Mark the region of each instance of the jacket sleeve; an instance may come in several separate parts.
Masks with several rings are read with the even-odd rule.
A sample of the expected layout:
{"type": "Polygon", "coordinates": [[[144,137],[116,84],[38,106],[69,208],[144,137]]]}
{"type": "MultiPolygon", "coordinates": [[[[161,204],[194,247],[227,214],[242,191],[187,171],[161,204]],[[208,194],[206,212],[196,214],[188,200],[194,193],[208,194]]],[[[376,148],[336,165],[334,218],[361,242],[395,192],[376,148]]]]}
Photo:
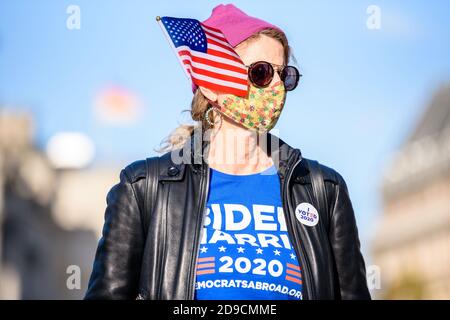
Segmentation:
{"type": "Polygon", "coordinates": [[[120,171],[120,182],[113,186],[109,191],[106,197],[107,206],[105,212],[105,219],[101,238],[99,241],[85,299],[135,299],[137,294],[140,270],[144,243],[144,236],[141,224],[141,218],[138,204],[135,196],[133,184],[131,184],[125,168],[120,171]]]}
{"type": "Polygon", "coordinates": [[[367,285],[365,263],[360,250],[360,242],[354,212],[345,180],[340,174],[336,172],[338,183],[336,186],[336,193],[334,207],[332,207],[330,226],[330,240],[335,259],[339,282],[341,299],[371,299],[367,285]]]}

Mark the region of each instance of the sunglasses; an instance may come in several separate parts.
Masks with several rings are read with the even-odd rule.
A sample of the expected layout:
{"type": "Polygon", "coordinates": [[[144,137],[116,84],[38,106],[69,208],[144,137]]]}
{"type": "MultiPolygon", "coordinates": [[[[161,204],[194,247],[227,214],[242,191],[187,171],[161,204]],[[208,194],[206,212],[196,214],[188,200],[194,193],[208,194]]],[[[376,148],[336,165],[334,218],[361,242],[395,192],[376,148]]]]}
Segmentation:
{"type": "Polygon", "coordinates": [[[251,82],[256,86],[261,88],[266,87],[271,83],[274,76],[275,68],[284,84],[286,91],[290,91],[294,90],[297,86],[300,79],[301,75],[296,67],[292,66],[275,65],[265,61],[257,61],[246,67],[248,68],[248,76],[251,82]]]}

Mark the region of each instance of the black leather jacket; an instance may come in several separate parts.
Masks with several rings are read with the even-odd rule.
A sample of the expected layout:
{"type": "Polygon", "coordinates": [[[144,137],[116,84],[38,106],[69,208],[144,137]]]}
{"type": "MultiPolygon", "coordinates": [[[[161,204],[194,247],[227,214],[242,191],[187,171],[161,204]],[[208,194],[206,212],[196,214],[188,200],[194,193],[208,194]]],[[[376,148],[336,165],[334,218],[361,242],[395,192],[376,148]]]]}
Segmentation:
{"type": "MultiPolygon", "coordinates": [[[[107,195],[107,204],[102,237],[99,242],[85,299],[194,299],[195,269],[209,185],[209,168],[206,162],[199,160],[192,150],[189,156],[192,162],[178,164],[173,161],[169,153],[160,156],[158,193],[150,217],[145,225],[142,220],[143,201],[148,201],[146,191],[146,160],[140,160],[129,164],[120,172],[120,182],[113,186],[107,195]]],[[[312,227],[300,223],[295,216],[295,205],[303,202],[316,203],[312,196],[311,180],[299,149],[295,149],[279,139],[280,147],[270,151],[276,165],[281,184],[281,193],[289,237],[300,260],[303,283],[303,299],[371,299],[367,286],[365,265],[360,249],[360,243],[354,213],[345,181],[339,173],[328,167],[321,165],[325,183],[329,212],[321,212],[318,224],[312,227]]],[[[202,142],[202,149],[208,143],[202,142]]],[[[193,138],[188,142],[193,146],[193,138]]]]}

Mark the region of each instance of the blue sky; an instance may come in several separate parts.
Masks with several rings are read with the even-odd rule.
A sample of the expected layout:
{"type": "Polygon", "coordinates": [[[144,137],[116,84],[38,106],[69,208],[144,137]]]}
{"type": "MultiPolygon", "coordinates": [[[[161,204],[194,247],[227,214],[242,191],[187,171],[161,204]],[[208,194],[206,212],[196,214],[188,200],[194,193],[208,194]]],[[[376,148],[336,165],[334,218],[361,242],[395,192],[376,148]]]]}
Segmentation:
{"type": "MultiPolygon", "coordinates": [[[[340,172],[346,179],[359,224],[364,251],[368,251],[380,208],[379,188],[382,170],[393,151],[401,145],[416,122],[434,91],[450,79],[450,25],[448,17],[450,2],[444,1],[233,1],[235,5],[248,13],[280,26],[287,34],[303,76],[301,86],[289,93],[284,111],[276,127],[285,141],[300,149],[305,157],[316,159],[340,172]],[[377,5],[381,11],[381,30],[369,30],[365,24],[369,16],[366,11],[368,5],[377,5]]],[[[202,21],[209,17],[212,9],[219,1],[87,1],[18,0],[0,2],[0,103],[14,109],[32,111],[36,122],[36,146],[43,148],[51,136],[62,131],[82,131],[92,138],[96,147],[95,166],[109,163],[123,164],[155,154],[153,150],[176,125],[188,119],[181,111],[188,108],[192,97],[189,84],[155,20],[156,15],[194,18],[202,21]],[[111,85],[119,85],[134,93],[142,103],[142,112],[136,121],[126,126],[105,125],[97,120],[93,111],[95,98],[99,91],[111,85]],[[69,30],[66,26],[68,5],[78,5],[81,11],[81,29],[69,30]]]]}

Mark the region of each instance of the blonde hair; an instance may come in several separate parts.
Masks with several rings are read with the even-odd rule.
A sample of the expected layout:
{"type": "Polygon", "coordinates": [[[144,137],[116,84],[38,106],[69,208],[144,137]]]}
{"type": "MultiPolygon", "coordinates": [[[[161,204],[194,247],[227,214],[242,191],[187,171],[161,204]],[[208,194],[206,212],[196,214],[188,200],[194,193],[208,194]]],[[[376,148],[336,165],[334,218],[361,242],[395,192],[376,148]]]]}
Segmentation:
{"type": "MultiPolygon", "coordinates": [[[[197,87],[191,102],[191,110],[183,110],[190,112],[192,120],[196,121],[197,123],[192,125],[188,124],[182,124],[172,131],[167,138],[164,139],[161,144],[165,144],[159,149],[155,151],[159,152],[166,152],[177,149],[182,147],[192,134],[195,128],[201,124],[203,129],[207,129],[212,127],[204,118],[205,113],[211,105],[207,99],[197,87]]],[[[267,36],[279,41],[282,45],[284,50],[284,60],[285,64],[289,63],[289,59],[291,56],[296,64],[296,59],[292,54],[292,50],[289,45],[285,34],[278,30],[273,28],[266,28],[254,34],[239,44],[247,44],[263,35],[267,36]]],[[[211,121],[215,122],[213,113],[211,112],[209,116],[211,121]]]]}

